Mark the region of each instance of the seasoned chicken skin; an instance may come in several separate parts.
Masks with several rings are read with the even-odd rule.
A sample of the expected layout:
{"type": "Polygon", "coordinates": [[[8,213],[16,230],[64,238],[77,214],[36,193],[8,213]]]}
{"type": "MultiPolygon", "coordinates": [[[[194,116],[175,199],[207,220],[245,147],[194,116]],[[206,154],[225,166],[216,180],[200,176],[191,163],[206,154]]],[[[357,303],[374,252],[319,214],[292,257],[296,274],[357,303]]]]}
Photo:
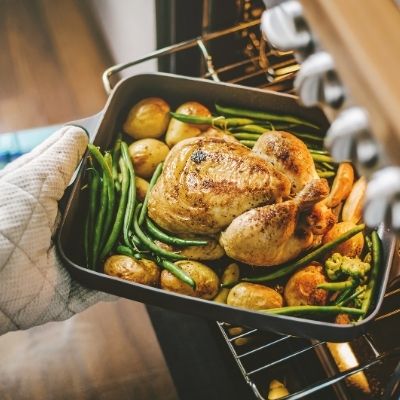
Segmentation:
{"type": "Polygon", "coordinates": [[[197,137],[181,141],[173,147],[165,161],[163,171],[152,191],[148,207],[149,216],[161,227],[171,232],[178,233],[215,234],[220,232],[229,225],[234,218],[250,209],[261,205],[277,203],[288,197],[290,190],[290,181],[270,164],[253,153],[246,147],[239,143],[215,137],[197,137]]]}
{"type": "Polygon", "coordinates": [[[311,155],[303,141],[302,141],[290,133],[282,131],[267,132],[260,136],[253,148],[253,152],[259,156],[273,164],[275,168],[286,175],[289,179],[291,183],[291,193],[296,194],[309,182],[313,179],[318,179],[318,175],[311,155]]]}
{"type": "Polygon", "coordinates": [[[246,212],[235,218],[225,231],[221,234],[220,243],[228,256],[236,260],[255,266],[272,266],[281,264],[296,257],[312,244],[313,236],[311,232],[298,228],[298,223],[300,212],[309,208],[315,203],[328,195],[329,187],[326,179],[317,179],[311,181],[294,199],[271,205],[255,208],[246,212]]]}

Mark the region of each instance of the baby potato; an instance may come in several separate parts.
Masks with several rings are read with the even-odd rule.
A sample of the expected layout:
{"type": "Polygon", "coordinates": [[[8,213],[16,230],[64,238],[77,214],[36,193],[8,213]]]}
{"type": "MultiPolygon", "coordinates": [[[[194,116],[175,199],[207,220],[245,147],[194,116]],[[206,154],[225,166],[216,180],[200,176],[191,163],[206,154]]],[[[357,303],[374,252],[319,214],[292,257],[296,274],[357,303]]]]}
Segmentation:
{"type": "Polygon", "coordinates": [[[149,182],[148,182],[144,179],[141,178],[137,176],[135,178],[136,191],[137,197],[140,202],[143,202],[147,192],[149,186],[149,182]]]}
{"type": "Polygon", "coordinates": [[[166,132],[170,118],[170,113],[169,115],[170,107],[162,98],[151,97],[153,98],[146,98],[140,101],[131,108],[123,125],[123,131],[135,139],[150,138],[159,138],[166,132]]]}
{"type": "Polygon", "coordinates": [[[226,254],[224,250],[217,240],[209,238],[198,238],[201,240],[207,240],[207,245],[201,246],[191,246],[185,247],[181,250],[180,254],[192,260],[217,260],[221,258],[226,254]]]}
{"type": "MultiPolygon", "coordinates": [[[[351,238],[335,247],[332,251],[328,253],[325,257],[328,258],[334,253],[339,253],[342,255],[354,258],[360,256],[364,246],[364,236],[362,231],[351,238]]],[[[346,222],[341,222],[334,225],[324,236],[322,240],[322,244],[330,242],[343,234],[356,226],[353,222],[348,221],[346,222]]]]}
{"type": "Polygon", "coordinates": [[[184,283],[173,275],[168,270],[163,270],[161,274],[161,287],[166,290],[190,296],[199,297],[205,299],[211,299],[215,297],[218,291],[219,285],[219,279],[216,273],[212,269],[205,265],[196,261],[182,260],[174,263],[178,266],[190,276],[196,282],[196,288],[194,291],[188,284],[184,283]]]}
{"type": "MultiPolygon", "coordinates": [[[[204,130],[208,129],[209,125],[203,126],[205,125],[190,124],[182,122],[172,118],[169,123],[166,135],[165,140],[169,147],[173,146],[177,143],[185,139],[197,136],[204,130]]],[[[181,114],[190,115],[210,117],[211,115],[210,111],[206,107],[201,104],[197,102],[191,101],[183,104],[177,108],[176,112],[181,114]]]]}
{"type": "Polygon", "coordinates": [[[113,255],[106,260],[104,266],[104,272],[109,275],[146,285],[154,286],[158,285],[160,277],[160,271],[158,266],[153,261],[145,259],[138,260],[132,257],[121,255],[113,255]]]}
{"type": "Polygon", "coordinates": [[[281,295],[273,289],[269,287],[258,284],[243,282],[234,286],[230,291],[227,300],[227,304],[233,306],[249,309],[257,310],[278,308],[283,306],[283,299],[281,295]]]}
{"type": "Polygon", "coordinates": [[[317,288],[318,285],[326,282],[322,266],[316,263],[304,267],[291,276],[284,289],[284,297],[288,306],[318,305],[322,305],[326,304],[328,294],[326,290],[317,288]]]}
{"type": "Polygon", "coordinates": [[[142,139],[132,143],[129,147],[129,154],[131,158],[134,168],[135,172],[139,177],[144,178],[150,178],[154,172],[157,166],[160,162],[164,161],[168,154],[169,150],[168,146],[164,143],[156,139],[149,138],[147,139],[142,139]]]}

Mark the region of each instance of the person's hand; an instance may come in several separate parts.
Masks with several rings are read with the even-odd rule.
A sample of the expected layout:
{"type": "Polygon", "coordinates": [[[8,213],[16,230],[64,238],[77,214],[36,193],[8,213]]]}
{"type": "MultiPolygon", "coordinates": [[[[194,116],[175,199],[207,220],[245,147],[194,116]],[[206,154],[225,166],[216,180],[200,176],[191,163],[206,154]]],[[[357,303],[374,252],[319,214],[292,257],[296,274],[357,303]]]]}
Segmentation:
{"type": "Polygon", "coordinates": [[[0,334],[17,329],[24,329],[51,321],[66,319],[83,310],[96,302],[111,297],[102,293],[90,290],[73,281],[58,259],[52,239],[58,224],[58,204],[86,148],[88,140],[86,133],[80,128],[68,126],[62,128],[31,152],[13,162],[0,171],[0,334]]]}

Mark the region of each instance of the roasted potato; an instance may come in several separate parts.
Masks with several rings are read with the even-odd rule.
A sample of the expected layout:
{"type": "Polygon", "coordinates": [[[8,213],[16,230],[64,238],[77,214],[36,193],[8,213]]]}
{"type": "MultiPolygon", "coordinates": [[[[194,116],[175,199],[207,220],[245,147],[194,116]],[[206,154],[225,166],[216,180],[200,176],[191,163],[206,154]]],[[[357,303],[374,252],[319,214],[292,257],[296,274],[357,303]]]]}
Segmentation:
{"type": "MultiPolygon", "coordinates": [[[[339,253],[342,255],[354,258],[360,256],[364,246],[364,237],[362,231],[351,238],[335,247],[333,250],[326,254],[325,258],[329,258],[333,253],[339,253]]],[[[330,242],[343,234],[356,226],[353,222],[341,222],[334,225],[324,236],[322,240],[322,244],[330,242]]]]}
{"type": "MultiPolygon", "coordinates": [[[[224,271],[221,278],[221,283],[223,284],[227,284],[229,285],[238,282],[240,277],[240,270],[238,264],[234,263],[232,263],[227,266],[224,271]]],[[[230,290],[229,288],[221,288],[219,292],[215,298],[213,299],[215,302],[222,303],[226,303],[230,290]]]]}
{"type": "MultiPolygon", "coordinates": [[[[169,147],[173,146],[177,143],[185,139],[197,136],[204,130],[208,129],[208,125],[187,124],[172,118],[169,123],[166,135],[165,140],[169,147]]],[[[178,107],[176,111],[178,113],[188,115],[194,115],[199,116],[210,117],[211,115],[210,111],[206,107],[201,104],[197,102],[191,101],[192,102],[187,102],[178,107]]]]}
{"type": "Polygon", "coordinates": [[[158,285],[160,277],[160,269],[153,261],[145,259],[138,260],[132,257],[121,255],[113,255],[106,260],[104,266],[104,272],[109,275],[146,285],[154,286],[158,285]]]}
{"type": "Polygon", "coordinates": [[[362,216],[362,211],[364,203],[365,198],[365,194],[367,186],[367,181],[365,177],[360,177],[354,184],[351,191],[344,204],[342,212],[342,220],[351,222],[357,224],[361,220],[362,216]]]}
{"type": "Polygon", "coordinates": [[[143,179],[137,176],[135,178],[136,189],[136,193],[137,197],[140,202],[144,201],[149,185],[149,181],[148,183],[145,179],[143,179]]]}
{"type": "Polygon", "coordinates": [[[180,253],[189,259],[194,260],[217,260],[221,258],[226,254],[224,250],[217,240],[209,238],[200,238],[208,241],[207,245],[201,246],[189,246],[182,249],[180,253]]]}
{"type": "Polygon", "coordinates": [[[170,119],[170,113],[169,115],[170,107],[162,98],[151,97],[153,98],[146,98],[140,101],[131,108],[123,125],[123,131],[135,139],[152,138],[159,138],[164,134],[168,126],[170,119]]]}
{"type": "Polygon", "coordinates": [[[194,290],[188,285],[177,278],[168,271],[164,269],[161,274],[161,287],[166,290],[190,296],[199,297],[205,299],[211,299],[215,297],[218,291],[219,285],[219,279],[216,273],[212,269],[205,265],[196,261],[182,260],[174,263],[178,266],[190,276],[196,282],[196,289],[194,290]]]}
{"type": "Polygon", "coordinates": [[[284,291],[284,298],[288,306],[319,305],[325,305],[329,294],[326,290],[317,288],[318,285],[327,281],[324,275],[322,266],[316,263],[312,263],[291,276],[286,285],[284,291]]]}
{"type": "Polygon", "coordinates": [[[164,161],[168,154],[169,150],[168,146],[164,143],[156,139],[149,138],[147,139],[142,139],[132,143],[129,147],[129,153],[136,173],[139,177],[144,178],[150,178],[154,172],[157,166],[160,162],[164,161]]]}
{"type": "Polygon", "coordinates": [[[283,300],[281,295],[273,289],[269,287],[258,284],[243,282],[234,286],[230,291],[227,300],[227,304],[233,306],[249,309],[258,310],[265,309],[278,308],[283,306],[283,300]]]}

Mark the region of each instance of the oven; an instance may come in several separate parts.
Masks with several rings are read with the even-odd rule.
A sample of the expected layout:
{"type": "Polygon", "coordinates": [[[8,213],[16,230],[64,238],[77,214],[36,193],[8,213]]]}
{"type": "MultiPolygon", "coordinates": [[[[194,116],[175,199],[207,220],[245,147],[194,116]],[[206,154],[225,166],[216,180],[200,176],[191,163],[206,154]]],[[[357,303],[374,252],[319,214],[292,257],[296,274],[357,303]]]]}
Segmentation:
{"type": "MultiPolygon", "coordinates": [[[[221,321],[209,321],[148,306],[149,313],[181,399],[267,399],[270,384],[274,379],[284,384],[289,394],[284,399],[322,399],[333,400],[396,399],[400,398],[400,280],[396,279],[399,268],[399,254],[396,252],[389,286],[380,312],[368,333],[349,343],[335,344],[274,334],[243,326],[233,326],[221,321]]],[[[260,18],[265,8],[263,2],[258,0],[209,0],[188,2],[177,0],[166,2],[160,0],[156,2],[158,50],[132,62],[112,67],[105,71],[103,80],[106,91],[110,91],[119,72],[152,59],[158,60],[158,70],[294,94],[294,81],[299,69],[298,57],[290,50],[276,50],[262,35],[260,29],[260,18]]]]}

